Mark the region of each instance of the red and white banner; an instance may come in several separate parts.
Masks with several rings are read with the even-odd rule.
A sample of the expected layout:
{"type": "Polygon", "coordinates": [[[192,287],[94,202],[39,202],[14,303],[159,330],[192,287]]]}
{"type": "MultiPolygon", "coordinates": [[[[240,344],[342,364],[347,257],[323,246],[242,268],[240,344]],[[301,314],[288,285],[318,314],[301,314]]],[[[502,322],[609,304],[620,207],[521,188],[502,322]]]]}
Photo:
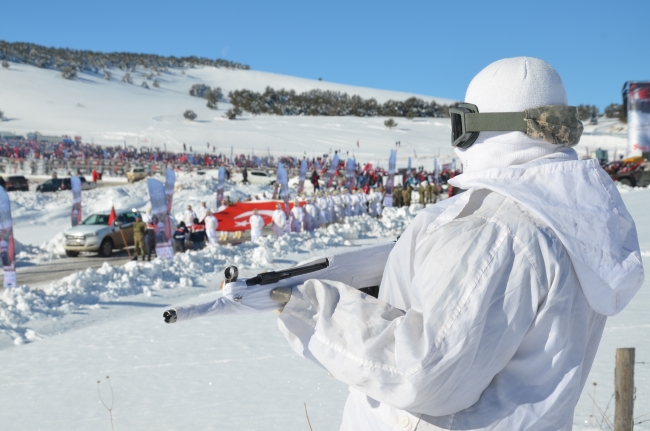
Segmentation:
{"type": "MultiPolygon", "coordinates": [[[[277,204],[283,205],[284,201],[279,200],[240,202],[227,207],[223,210],[216,213],[215,216],[218,221],[218,230],[231,232],[234,231],[242,231],[251,229],[249,220],[256,208],[264,221],[265,226],[271,224],[272,220],[272,216],[277,204]]],[[[290,202],[289,209],[293,208],[294,204],[290,202]]],[[[302,201],[298,204],[302,206],[306,203],[302,201]]]]}
{"type": "Polygon", "coordinates": [[[650,82],[630,82],[626,83],[628,91],[627,98],[628,140],[627,157],[640,156],[645,152],[650,152],[650,82]]]}

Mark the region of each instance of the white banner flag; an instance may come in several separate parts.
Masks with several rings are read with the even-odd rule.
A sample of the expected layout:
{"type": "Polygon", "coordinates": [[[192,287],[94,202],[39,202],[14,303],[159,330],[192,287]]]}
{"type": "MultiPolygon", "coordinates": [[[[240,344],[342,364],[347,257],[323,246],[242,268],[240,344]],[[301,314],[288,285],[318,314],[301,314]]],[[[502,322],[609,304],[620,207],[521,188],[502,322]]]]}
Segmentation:
{"type": "Polygon", "coordinates": [[[222,204],[224,194],[225,180],[226,175],[225,173],[225,169],[221,166],[218,171],[218,180],[216,197],[217,203],[217,208],[220,208],[222,204]]]}
{"type": "Polygon", "coordinates": [[[2,261],[4,272],[4,287],[17,287],[15,267],[15,244],[14,242],[10,200],[4,188],[0,187],[0,254],[2,261]]]}
{"type": "Polygon", "coordinates": [[[308,165],[306,160],[301,161],[301,165],[299,173],[299,177],[298,192],[299,194],[303,192],[304,188],[304,182],[305,182],[308,165]]]}
{"type": "Polygon", "coordinates": [[[152,222],[155,228],[156,254],[159,258],[173,259],[173,247],[171,241],[172,234],[169,219],[165,192],[165,188],[161,182],[155,179],[147,178],[147,184],[151,203],[152,213],[152,222]]]}
{"type": "Polygon", "coordinates": [[[81,221],[82,217],[82,204],[81,197],[82,187],[80,178],[77,176],[72,176],[70,182],[71,180],[71,187],[73,195],[73,204],[71,212],[71,224],[73,227],[78,225],[81,221]]]}
{"type": "Polygon", "coordinates": [[[176,178],[174,170],[172,168],[168,168],[166,172],[165,191],[165,195],[168,211],[171,212],[175,183],[176,178]]]}
{"type": "Polygon", "coordinates": [[[393,197],[392,198],[394,187],[394,178],[396,167],[396,154],[395,150],[391,150],[389,160],[389,166],[388,177],[386,185],[386,190],[383,203],[384,207],[392,207],[393,197]]]}

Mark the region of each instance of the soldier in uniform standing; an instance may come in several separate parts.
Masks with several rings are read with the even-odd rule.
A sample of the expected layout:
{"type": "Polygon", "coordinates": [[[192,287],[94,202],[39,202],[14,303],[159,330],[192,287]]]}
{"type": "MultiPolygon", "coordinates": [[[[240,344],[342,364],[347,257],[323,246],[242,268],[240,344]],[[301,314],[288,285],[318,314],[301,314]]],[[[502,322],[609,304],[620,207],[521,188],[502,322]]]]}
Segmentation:
{"type": "Polygon", "coordinates": [[[134,244],[134,256],[132,260],[137,261],[139,255],[141,255],[144,262],[145,252],[145,245],[144,241],[146,230],[146,224],[142,220],[142,216],[138,213],[136,216],[136,220],[133,224],[134,244]]]}

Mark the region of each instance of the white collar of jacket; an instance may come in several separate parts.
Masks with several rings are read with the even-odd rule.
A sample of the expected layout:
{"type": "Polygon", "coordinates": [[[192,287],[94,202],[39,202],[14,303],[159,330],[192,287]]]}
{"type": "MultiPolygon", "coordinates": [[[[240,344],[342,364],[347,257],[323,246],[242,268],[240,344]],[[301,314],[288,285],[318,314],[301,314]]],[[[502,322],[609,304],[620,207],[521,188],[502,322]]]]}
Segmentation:
{"type": "Polygon", "coordinates": [[[565,148],[560,151],[523,164],[462,174],[448,181],[452,186],[469,190],[443,208],[440,217],[429,226],[429,231],[449,222],[459,215],[475,190],[486,189],[507,197],[517,202],[552,228],[568,252],[586,298],[593,310],[603,315],[614,315],[622,311],[641,286],[644,279],[644,273],[635,224],[611,178],[604,172],[596,159],[578,160],[574,150],[565,148]]]}

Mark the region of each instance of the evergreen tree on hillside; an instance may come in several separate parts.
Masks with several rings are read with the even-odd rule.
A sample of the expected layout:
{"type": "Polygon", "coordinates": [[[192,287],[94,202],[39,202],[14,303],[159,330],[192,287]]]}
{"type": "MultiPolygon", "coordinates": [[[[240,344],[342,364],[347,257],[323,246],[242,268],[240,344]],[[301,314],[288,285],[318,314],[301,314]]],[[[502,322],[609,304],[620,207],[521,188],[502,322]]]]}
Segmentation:
{"type": "Polygon", "coordinates": [[[607,118],[619,118],[621,112],[623,108],[621,104],[613,103],[612,103],[605,108],[604,113],[607,118]]]}
{"type": "Polygon", "coordinates": [[[191,121],[195,120],[197,118],[197,114],[194,111],[190,110],[186,110],[183,115],[184,117],[185,118],[191,121]]]}
{"type": "Polygon", "coordinates": [[[0,112],[0,121],[4,121],[4,113],[1,109],[0,112]]]}
{"type": "Polygon", "coordinates": [[[143,80],[141,84],[141,87],[146,88],[144,89],[149,89],[149,87],[146,81],[147,80],[143,80]]]}
{"type": "Polygon", "coordinates": [[[582,104],[577,106],[578,112],[578,116],[581,121],[584,121],[589,120],[594,112],[598,115],[598,108],[594,105],[582,105],[582,104]]]}
{"type": "Polygon", "coordinates": [[[334,91],[326,91],[318,89],[298,94],[294,91],[282,89],[278,90],[267,87],[263,93],[259,93],[248,90],[236,90],[229,93],[230,102],[235,106],[254,115],[264,114],[283,115],[305,115],[346,116],[350,115],[363,117],[370,116],[405,117],[435,117],[448,116],[448,107],[440,106],[434,101],[428,102],[412,97],[404,101],[390,100],[381,105],[374,99],[364,99],[357,95],[351,95],[334,91]]]}
{"type": "Polygon", "coordinates": [[[230,120],[235,120],[237,116],[241,116],[242,115],[242,111],[239,107],[235,107],[230,109],[224,114],[224,117],[230,120]]]}
{"type": "Polygon", "coordinates": [[[388,119],[384,121],[384,123],[385,126],[390,129],[397,127],[398,123],[397,123],[391,118],[388,119]]]}
{"type": "Polygon", "coordinates": [[[104,70],[103,75],[103,79],[108,80],[110,81],[112,77],[112,73],[110,71],[106,70],[104,70]]]}
{"type": "Polygon", "coordinates": [[[130,73],[126,73],[122,78],[122,82],[129,83],[127,84],[131,84],[133,83],[132,78],[130,73]]]}
{"type": "Polygon", "coordinates": [[[206,95],[207,102],[206,106],[210,109],[214,110],[218,109],[218,92],[216,91],[209,91],[206,95]]]}
{"type": "Polygon", "coordinates": [[[101,69],[118,68],[126,72],[135,73],[137,67],[155,71],[158,74],[171,68],[187,68],[201,66],[208,66],[234,69],[249,70],[250,66],[221,59],[211,59],[193,56],[180,58],[171,56],[167,57],[150,54],[141,54],[120,52],[116,53],[107,53],[61,48],[50,48],[35,44],[19,42],[11,43],[0,40],[0,61],[7,61],[7,68],[9,58],[13,62],[27,64],[42,68],[60,70],[74,64],[75,74],[84,73],[97,74],[101,69]]]}
{"type": "Polygon", "coordinates": [[[160,88],[160,84],[158,80],[156,78],[153,82],[153,87],[158,88],[160,88]]]}
{"type": "Polygon", "coordinates": [[[9,68],[9,64],[8,61],[4,60],[3,60],[1,64],[3,66],[1,67],[7,69],[9,68]]]}
{"type": "Polygon", "coordinates": [[[61,75],[63,78],[71,80],[76,78],[77,74],[75,68],[72,66],[66,66],[61,69],[61,75]]]}
{"type": "Polygon", "coordinates": [[[195,84],[190,88],[189,93],[191,96],[203,98],[206,97],[206,94],[211,91],[211,87],[210,87],[205,84],[201,83],[199,84],[195,84]]]}

